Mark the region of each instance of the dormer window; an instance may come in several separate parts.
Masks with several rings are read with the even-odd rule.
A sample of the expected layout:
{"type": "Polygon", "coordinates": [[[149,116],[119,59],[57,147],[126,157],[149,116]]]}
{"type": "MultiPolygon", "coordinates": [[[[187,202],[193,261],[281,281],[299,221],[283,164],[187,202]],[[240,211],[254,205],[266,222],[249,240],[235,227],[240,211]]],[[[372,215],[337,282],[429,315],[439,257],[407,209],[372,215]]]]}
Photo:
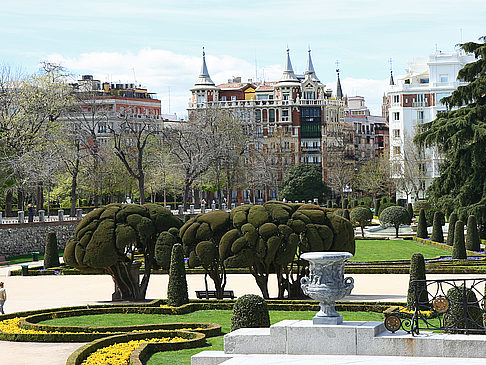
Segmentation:
{"type": "Polygon", "coordinates": [[[308,99],[313,99],[314,97],[313,98],[314,93],[311,91],[306,91],[305,94],[305,98],[308,99]]]}

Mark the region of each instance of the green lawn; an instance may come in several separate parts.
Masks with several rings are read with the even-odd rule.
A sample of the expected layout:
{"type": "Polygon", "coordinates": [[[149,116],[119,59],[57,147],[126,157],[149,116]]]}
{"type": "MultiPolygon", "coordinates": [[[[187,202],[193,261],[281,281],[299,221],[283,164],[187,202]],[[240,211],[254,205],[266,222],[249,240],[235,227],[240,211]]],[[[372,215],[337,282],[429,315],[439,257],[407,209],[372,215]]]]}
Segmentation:
{"type": "Polygon", "coordinates": [[[350,261],[366,262],[375,261],[404,260],[409,260],[414,253],[422,253],[425,258],[432,258],[438,256],[450,256],[452,252],[441,248],[426,245],[410,240],[356,240],[356,252],[354,257],[349,260],[350,261]]]}
{"type": "MultiPolygon", "coordinates": [[[[217,323],[221,325],[223,333],[228,333],[231,325],[231,310],[204,310],[182,315],[122,314],[112,314],[94,315],[66,318],[59,318],[41,322],[43,324],[69,325],[92,326],[115,326],[143,324],[166,323],[180,322],[185,323],[203,322],[208,323],[217,323]]],[[[190,365],[190,356],[205,350],[211,350],[218,351],[223,350],[223,336],[212,338],[208,338],[208,347],[180,350],[181,351],[163,352],[154,354],[147,363],[147,365],[178,364],[190,365]]],[[[272,324],[285,319],[301,319],[310,320],[315,314],[315,312],[295,311],[296,312],[280,311],[270,311],[270,318],[272,324]]],[[[345,320],[350,321],[382,321],[384,316],[380,313],[368,312],[341,312],[345,320]]]]}
{"type": "MultiPolygon", "coordinates": [[[[18,264],[26,263],[34,261],[33,260],[33,255],[31,254],[26,254],[24,255],[23,255],[8,257],[5,259],[10,262],[9,263],[0,265],[0,266],[18,264]]],[[[64,250],[60,250],[58,251],[59,257],[63,257],[64,250]]],[[[40,252],[39,256],[39,260],[43,260],[44,258],[44,254],[40,252]]]]}

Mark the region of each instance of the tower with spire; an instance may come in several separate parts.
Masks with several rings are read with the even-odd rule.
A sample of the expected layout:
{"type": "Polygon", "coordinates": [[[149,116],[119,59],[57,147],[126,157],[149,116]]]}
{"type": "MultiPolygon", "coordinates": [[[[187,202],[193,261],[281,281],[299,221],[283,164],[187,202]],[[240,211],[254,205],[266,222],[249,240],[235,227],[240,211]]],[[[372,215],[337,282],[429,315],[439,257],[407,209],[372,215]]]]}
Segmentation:
{"type": "Polygon", "coordinates": [[[336,64],[337,66],[336,70],[337,76],[337,83],[336,98],[339,99],[343,99],[343,94],[341,85],[340,76],[339,62],[337,60],[336,64]]]}
{"type": "Polygon", "coordinates": [[[215,84],[210,77],[206,63],[205,51],[203,46],[202,59],[202,64],[200,73],[195,83],[193,88],[190,89],[192,94],[192,105],[196,104],[200,106],[205,106],[209,102],[215,102],[219,100],[219,92],[220,90],[215,84]]]}

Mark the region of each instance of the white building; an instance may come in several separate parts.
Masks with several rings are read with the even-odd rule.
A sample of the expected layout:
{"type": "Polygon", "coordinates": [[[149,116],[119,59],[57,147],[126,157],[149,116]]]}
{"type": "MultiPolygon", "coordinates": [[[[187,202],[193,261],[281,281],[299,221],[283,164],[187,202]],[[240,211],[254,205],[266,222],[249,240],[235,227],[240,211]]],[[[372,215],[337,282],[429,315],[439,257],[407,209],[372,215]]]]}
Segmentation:
{"type": "Polygon", "coordinates": [[[405,183],[397,192],[397,199],[403,199],[411,202],[424,197],[425,190],[430,184],[432,179],[439,176],[439,168],[442,158],[436,149],[427,149],[420,152],[410,141],[422,124],[434,120],[438,113],[446,111],[448,107],[440,101],[443,97],[450,96],[457,87],[466,84],[457,79],[458,72],[465,64],[475,61],[474,56],[460,51],[449,53],[436,52],[427,58],[418,59],[408,65],[405,76],[401,77],[395,82],[391,76],[390,85],[387,91],[390,138],[390,160],[402,168],[393,169],[394,178],[401,178],[405,183]],[[410,187],[413,174],[417,179],[418,187],[410,187]],[[416,172],[410,172],[410,168],[415,168],[416,172]]]}

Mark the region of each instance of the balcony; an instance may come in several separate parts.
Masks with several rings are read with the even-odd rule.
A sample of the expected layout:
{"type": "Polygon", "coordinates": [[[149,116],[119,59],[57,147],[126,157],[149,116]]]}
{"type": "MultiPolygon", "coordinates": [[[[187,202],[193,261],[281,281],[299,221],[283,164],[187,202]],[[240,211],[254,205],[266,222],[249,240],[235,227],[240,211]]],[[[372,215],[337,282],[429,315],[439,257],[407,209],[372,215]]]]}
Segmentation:
{"type": "Polygon", "coordinates": [[[423,101],[425,102],[412,102],[412,107],[428,107],[429,105],[428,106],[428,101],[423,101]]]}

